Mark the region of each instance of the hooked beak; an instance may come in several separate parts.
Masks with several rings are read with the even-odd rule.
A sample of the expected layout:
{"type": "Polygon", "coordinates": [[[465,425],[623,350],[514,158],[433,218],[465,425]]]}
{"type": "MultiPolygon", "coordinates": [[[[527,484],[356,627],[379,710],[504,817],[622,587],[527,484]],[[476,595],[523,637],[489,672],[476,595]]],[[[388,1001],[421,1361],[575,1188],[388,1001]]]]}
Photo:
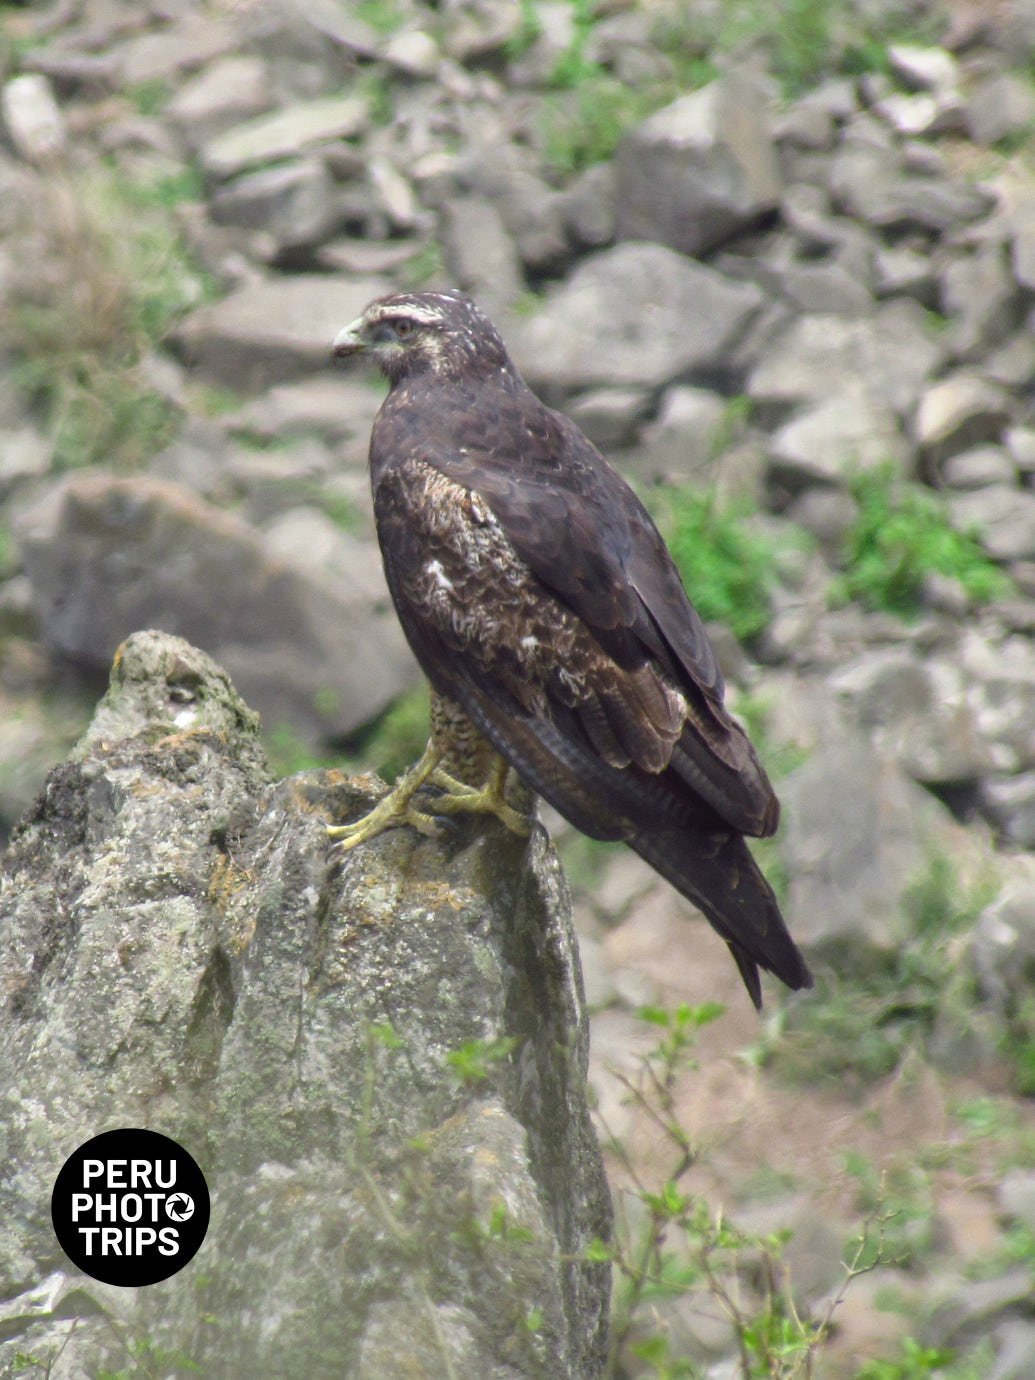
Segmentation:
{"type": "Polygon", "coordinates": [[[366,349],[367,343],[363,333],[364,319],[360,317],[341,329],[335,337],[332,346],[332,356],[336,358],[345,358],[359,353],[366,349]]]}

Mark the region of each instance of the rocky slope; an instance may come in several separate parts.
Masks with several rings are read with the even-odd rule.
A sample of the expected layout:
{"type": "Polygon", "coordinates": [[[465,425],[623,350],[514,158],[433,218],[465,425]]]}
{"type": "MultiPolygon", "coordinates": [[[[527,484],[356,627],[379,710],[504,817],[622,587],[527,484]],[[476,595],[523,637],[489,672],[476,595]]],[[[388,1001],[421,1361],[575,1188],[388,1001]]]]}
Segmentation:
{"type": "MultiPolygon", "coordinates": [[[[0,271],[11,369],[1,392],[0,809],[10,825],[87,719],[88,694],[121,638],[144,625],[186,634],[226,664],[271,733],[319,754],[349,741],[416,679],[386,603],[366,507],[365,440],[378,392],[328,370],[328,340],[369,298],[394,283],[463,285],[497,317],[531,383],[574,416],[643,489],[690,562],[704,541],[732,542],[722,505],[740,513],[731,565],[747,579],[712,590],[714,560],[690,591],[712,617],[760,610],[738,635],[715,633],[734,690],[783,780],[787,825],[768,864],[785,876],[789,917],[826,979],[818,999],[780,1011],[761,1039],[735,1007],[708,1042],[715,1096],[685,1092],[693,1125],[729,1125],[791,1191],[785,1207],[802,1240],[817,1180],[831,1237],[800,1262],[809,1302],[835,1287],[840,1253],[869,1193],[843,1162],[861,1143],[877,1172],[952,1150],[954,1169],[923,1170],[929,1244],[888,1275],[910,1298],[898,1313],[839,1310],[841,1370],[923,1328],[933,1301],[969,1295],[968,1270],[1001,1275],[1032,1222],[997,1181],[1033,1173],[1029,1134],[1035,1028],[1029,996],[1035,933],[1035,215],[1032,5],[814,5],[796,26],[746,5],[452,3],[135,5],[86,0],[5,12],[0,271]],[[900,1137],[891,1090],[913,1074],[941,1111],[900,1137]],[[850,1133],[794,1137],[804,1097],[850,1133]],[[977,1147],[963,1107],[999,1107],[998,1129],[977,1147]],[[770,1068],[746,1087],[732,1056],[747,1046],[770,1068]],[[720,512],[686,508],[686,485],[714,493],[720,512]],[[980,1156],[980,1181],[961,1186],[963,1152],[980,1156]]],[[[595,1022],[596,1080],[605,1111],[637,1136],[609,1067],[643,1045],[638,1003],[728,994],[699,935],[634,860],[571,849],[595,1022]]],[[[932,1338],[1004,1380],[1035,1364],[1035,1317],[1009,1293],[963,1336],[935,1323],[932,1338]]],[[[722,1367],[729,1334],[695,1327],[689,1306],[665,1324],[696,1365],[722,1367]]],[[[750,1168],[728,1146],[704,1185],[750,1207],[750,1168]]]]}

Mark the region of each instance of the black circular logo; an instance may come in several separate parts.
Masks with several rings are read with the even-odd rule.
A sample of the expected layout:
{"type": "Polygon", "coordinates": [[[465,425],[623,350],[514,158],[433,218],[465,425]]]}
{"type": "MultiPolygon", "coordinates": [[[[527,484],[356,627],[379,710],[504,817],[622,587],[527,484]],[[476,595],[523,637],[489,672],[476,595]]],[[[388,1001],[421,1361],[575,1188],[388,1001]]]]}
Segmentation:
{"type": "Polygon", "coordinates": [[[180,1271],[193,1257],[203,1242],[209,1224],[210,1202],[206,1181],[196,1161],[179,1143],[159,1133],[135,1127],[104,1132],[78,1147],[57,1174],[51,1202],[52,1221],[59,1244],[74,1264],[91,1277],[114,1286],[139,1286],[157,1283],[180,1271]]]}

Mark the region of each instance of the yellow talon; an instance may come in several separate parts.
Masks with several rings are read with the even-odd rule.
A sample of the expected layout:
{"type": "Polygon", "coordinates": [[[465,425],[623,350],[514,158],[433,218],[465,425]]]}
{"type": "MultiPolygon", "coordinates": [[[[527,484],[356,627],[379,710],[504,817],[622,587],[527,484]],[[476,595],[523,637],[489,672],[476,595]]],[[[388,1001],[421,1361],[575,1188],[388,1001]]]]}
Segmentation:
{"type": "Polygon", "coordinates": [[[327,835],[338,849],[348,851],[389,829],[408,824],[426,834],[435,833],[435,815],[459,813],[491,813],[514,833],[525,837],[531,832],[531,820],[509,805],[504,794],[508,765],[503,758],[496,757],[489,777],[481,787],[473,787],[452,776],[439,766],[445,753],[430,741],[421,758],[376,806],[359,820],[347,824],[327,826],[327,835]],[[437,787],[444,793],[432,802],[430,810],[419,810],[412,804],[414,795],[426,783],[437,787]]]}

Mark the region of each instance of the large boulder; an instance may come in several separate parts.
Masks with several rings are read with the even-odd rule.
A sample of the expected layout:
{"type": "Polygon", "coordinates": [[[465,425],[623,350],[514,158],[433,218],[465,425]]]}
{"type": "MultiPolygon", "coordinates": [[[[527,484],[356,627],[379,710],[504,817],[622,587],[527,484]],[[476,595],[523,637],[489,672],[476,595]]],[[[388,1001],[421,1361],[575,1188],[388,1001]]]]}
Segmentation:
{"type": "Polygon", "coordinates": [[[260,531],[175,484],[144,477],[116,478],[102,472],[74,477],[54,490],[24,521],[21,531],[23,558],[41,634],[49,648],[89,671],[103,671],[120,642],[137,627],[152,626],[188,637],[225,663],[272,728],[286,724],[307,741],[342,737],[373,718],[417,678],[417,671],[390,607],[375,543],[342,536],[342,567],[339,579],[317,575],[302,552],[297,560],[273,553],[260,531]]]}
{"type": "Polygon", "coordinates": [[[252,714],[211,659],[176,637],[141,632],[119,649],[108,694],[71,759],[58,767],[13,840],[1,877],[0,1127],[5,1173],[0,1178],[0,1374],[13,1374],[28,1356],[63,1377],[120,1372],[145,1350],[215,1378],[442,1375],[509,1380],[535,1375],[587,1380],[603,1368],[608,1268],[582,1260],[586,1245],[609,1232],[609,1199],[585,1099],[587,1026],[566,886],[541,827],[527,840],[467,821],[439,842],[401,828],[338,860],[328,853],[324,824],[369,809],[379,784],[327,772],[271,783],[252,714]],[[78,1272],[59,1249],[49,1218],[50,1189],[65,1157],[97,1132],[137,1125],[174,1137],[201,1163],[212,1197],[211,1227],[198,1255],[180,1274],[150,1288],[109,1288],[78,1272]],[[472,1042],[495,1054],[456,1073],[447,1056],[472,1042]]]}
{"type": "Polygon", "coordinates": [[[642,386],[654,389],[695,374],[721,374],[725,358],[763,305],[764,297],[755,285],[734,281],[659,244],[625,243],[586,258],[532,319],[516,323],[509,333],[517,362],[531,385],[552,396],[602,386],[642,386]]]}
{"type": "Polygon", "coordinates": [[[756,89],[740,76],[728,75],[667,105],[630,132],[618,147],[615,164],[619,239],[654,240],[690,255],[702,255],[777,207],[782,187],[779,157],[769,131],[764,103],[756,89]]]}

